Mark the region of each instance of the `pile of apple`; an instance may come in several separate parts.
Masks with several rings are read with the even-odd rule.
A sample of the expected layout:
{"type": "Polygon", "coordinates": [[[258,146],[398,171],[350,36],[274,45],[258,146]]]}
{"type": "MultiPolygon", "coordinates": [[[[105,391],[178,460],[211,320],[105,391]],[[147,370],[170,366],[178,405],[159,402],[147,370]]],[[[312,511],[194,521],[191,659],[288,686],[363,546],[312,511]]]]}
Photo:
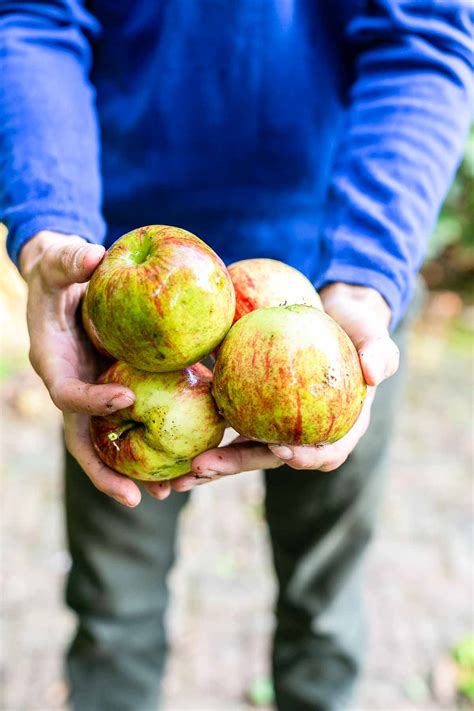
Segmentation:
{"type": "Polygon", "coordinates": [[[188,472],[193,457],[219,444],[227,423],[246,438],[272,444],[311,445],[336,441],[346,434],[358,417],[364,400],[366,387],[355,348],[346,334],[323,310],[317,291],[300,272],[278,261],[267,259],[249,259],[232,264],[228,269],[214,251],[199,238],[180,228],[153,225],[137,229],[121,237],[106,253],[88,285],[82,309],[84,328],[96,349],[115,361],[99,381],[122,384],[132,389],[137,400],[130,407],[108,416],[91,418],[91,438],[99,456],[111,469],[140,480],[167,480],[188,472]],[[211,354],[215,356],[214,374],[199,361],[211,354]]]}

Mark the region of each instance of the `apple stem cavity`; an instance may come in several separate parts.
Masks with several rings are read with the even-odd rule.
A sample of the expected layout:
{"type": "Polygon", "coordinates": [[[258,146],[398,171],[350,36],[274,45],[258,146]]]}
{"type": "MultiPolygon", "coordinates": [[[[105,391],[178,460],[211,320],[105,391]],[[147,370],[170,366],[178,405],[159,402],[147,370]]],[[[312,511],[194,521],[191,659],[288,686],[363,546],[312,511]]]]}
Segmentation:
{"type": "Polygon", "coordinates": [[[107,436],[110,442],[114,443],[126,432],[139,426],[139,423],[129,421],[125,423],[121,426],[113,431],[108,433],[107,436]]]}

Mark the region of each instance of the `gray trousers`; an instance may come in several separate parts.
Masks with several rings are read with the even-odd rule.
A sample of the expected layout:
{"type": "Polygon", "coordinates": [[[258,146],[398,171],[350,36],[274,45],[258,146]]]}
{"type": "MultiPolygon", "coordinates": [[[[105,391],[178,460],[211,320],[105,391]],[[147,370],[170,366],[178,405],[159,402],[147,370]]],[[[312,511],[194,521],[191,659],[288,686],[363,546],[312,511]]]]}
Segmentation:
{"type": "MultiPolygon", "coordinates": [[[[383,485],[383,462],[389,441],[402,376],[401,372],[380,386],[373,407],[370,429],[342,467],[331,473],[292,470],[286,467],[266,472],[266,512],[279,588],[272,662],[278,711],[336,711],[346,707],[361,666],[366,636],[360,596],[362,558],[372,534],[383,485]]],[[[162,503],[145,495],[138,509],[126,509],[96,490],[72,458],[66,457],[66,503],[68,539],[73,562],[67,586],[67,603],[78,615],[78,628],[66,661],[72,691],[71,702],[75,711],[156,711],[166,648],[163,618],[167,602],[166,578],[173,561],[178,516],[189,496],[174,493],[162,503]]],[[[394,336],[403,352],[403,327],[394,336]]]]}

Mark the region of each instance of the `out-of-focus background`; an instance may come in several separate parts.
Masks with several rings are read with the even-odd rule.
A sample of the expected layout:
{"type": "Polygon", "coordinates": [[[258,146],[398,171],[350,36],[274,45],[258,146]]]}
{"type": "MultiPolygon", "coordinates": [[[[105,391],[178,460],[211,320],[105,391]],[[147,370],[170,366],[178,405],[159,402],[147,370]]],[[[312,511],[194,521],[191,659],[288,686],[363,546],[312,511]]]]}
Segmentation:
{"type": "MultiPolygon", "coordinates": [[[[390,462],[390,479],[376,540],[367,562],[366,600],[371,624],[371,653],[354,708],[360,711],[414,711],[474,708],[473,565],[472,413],[474,301],[474,134],[432,239],[423,272],[429,287],[429,295],[412,332],[408,351],[409,375],[390,462]]],[[[61,674],[62,653],[75,624],[62,602],[62,588],[70,563],[64,540],[62,505],[60,417],[28,362],[24,285],[3,252],[0,276],[2,439],[3,478],[1,487],[4,642],[2,711],[46,711],[64,708],[67,690],[61,674]]],[[[168,617],[171,651],[165,683],[165,711],[241,711],[256,707],[271,709],[271,688],[268,681],[268,654],[272,620],[271,608],[275,590],[262,507],[262,487],[259,473],[251,473],[196,490],[182,518],[178,563],[170,579],[172,605],[168,617]]],[[[4,253],[5,233],[0,236],[4,253]]]]}

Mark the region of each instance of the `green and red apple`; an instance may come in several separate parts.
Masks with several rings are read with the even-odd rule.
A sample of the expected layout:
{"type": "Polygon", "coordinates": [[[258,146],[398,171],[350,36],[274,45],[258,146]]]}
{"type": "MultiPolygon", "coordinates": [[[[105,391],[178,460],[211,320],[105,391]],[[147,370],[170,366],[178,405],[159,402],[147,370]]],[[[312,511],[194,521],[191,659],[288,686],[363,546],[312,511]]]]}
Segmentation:
{"type": "Polygon", "coordinates": [[[92,275],[83,304],[83,322],[92,341],[99,349],[142,370],[157,372],[176,371],[196,362],[209,353],[221,342],[232,323],[235,310],[235,297],[231,278],[223,262],[208,245],[191,233],[176,227],[153,225],[140,228],[128,233],[114,243],[92,275]]]}
{"type": "Polygon", "coordinates": [[[91,418],[90,433],[95,450],[103,462],[116,471],[133,478],[146,481],[157,481],[171,479],[191,471],[191,459],[204,451],[217,446],[221,441],[226,424],[219,414],[211,393],[212,374],[205,366],[199,363],[177,372],[153,373],[137,369],[123,362],[116,362],[101,378],[102,383],[117,383],[128,387],[134,392],[136,399],[133,405],[108,416],[91,418]]]}
{"type": "Polygon", "coordinates": [[[86,291],[82,300],[81,311],[82,321],[82,325],[93,347],[103,356],[109,360],[115,360],[103,345],[93,324],[89,316],[89,310],[87,304],[87,297],[88,291],[86,291]]]}
{"type": "Polygon", "coordinates": [[[351,428],[360,414],[366,394],[366,386],[356,349],[344,330],[326,313],[310,306],[293,305],[255,310],[244,316],[233,325],[220,347],[213,376],[213,394],[221,414],[236,431],[247,438],[273,444],[310,445],[332,443],[343,437],[351,428]]]}
{"type": "Polygon", "coordinates": [[[316,290],[309,280],[298,270],[280,261],[267,258],[252,258],[233,263],[228,268],[234,286],[236,301],[234,323],[246,314],[256,309],[288,305],[301,304],[323,309],[321,300],[316,290]]]}

